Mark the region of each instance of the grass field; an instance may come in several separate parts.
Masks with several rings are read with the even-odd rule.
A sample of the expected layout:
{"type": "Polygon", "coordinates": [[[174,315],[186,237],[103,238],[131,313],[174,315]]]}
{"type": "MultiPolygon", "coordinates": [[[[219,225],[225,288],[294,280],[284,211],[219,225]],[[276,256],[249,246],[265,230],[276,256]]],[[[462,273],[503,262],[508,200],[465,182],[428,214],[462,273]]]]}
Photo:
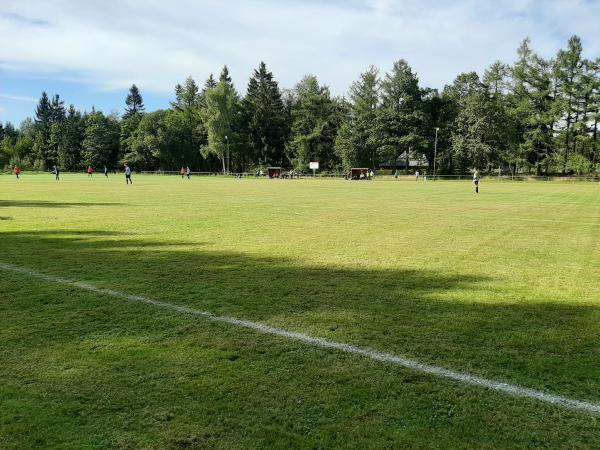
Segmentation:
{"type": "MultiPolygon", "coordinates": [[[[126,186],[122,177],[64,175],[59,183],[49,175],[23,176],[20,181],[0,175],[0,262],[120,291],[400,355],[437,366],[594,403],[600,402],[600,188],[597,184],[523,183],[483,183],[478,197],[468,182],[357,182],[305,180],[284,181],[134,176],[134,185],[126,186]]],[[[176,448],[600,448],[600,415],[475,387],[365,358],[154,307],[0,270],[0,449],[176,448]]]]}

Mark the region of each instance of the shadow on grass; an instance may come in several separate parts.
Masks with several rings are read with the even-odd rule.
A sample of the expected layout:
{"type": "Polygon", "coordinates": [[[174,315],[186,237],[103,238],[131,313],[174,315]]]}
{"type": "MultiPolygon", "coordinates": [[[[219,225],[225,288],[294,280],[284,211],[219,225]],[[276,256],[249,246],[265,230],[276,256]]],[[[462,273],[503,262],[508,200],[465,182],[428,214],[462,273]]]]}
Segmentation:
{"type": "MultiPolygon", "coordinates": [[[[90,294],[79,297],[77,288],[47,285],[35,292],[40,281],[12,273],[0,296],[0,323],[15,340],[4,347],[2,395],[4,435],[11,448],[68,447],[163,448],[238,447],[283,448],[425,448],[443,445],[452,448],[598,447],[594,419],[563,415],[561,411],[492,396],[473,390],[449,389],[422,375],[360,360],[355,366],[334,354],[308,351],[300,344],[220,328],[169,315],[166,311],[139,308],[90,294]]],[[[450,367],[588,399],[598,398],[597,355],[598,308],[557,303],[535,304],[469,302],[469,294],[485,291],[506,281],[470,275],[454,275],[428,270],[376,270],[308,266],[288,258],[208,251],[197,243],[153,241],[118,231],[53,231],[0,233],[0,260],[36,270],[237,317],[257,319],[291,329],[408,355],[450,367]]]]}
{"type": "Polygon", "coordinates": [[[468,274],[455,275],[428,270],[381,270],[307,266],[283,257],[267,257],[203,250],[198,243],[141,240],[116,231],[65,231],[11,232],[0,233],[0,248],[2,261],[135,294],[139,294],[220,314],[262,321],[278,326],[415,357],[419,359],[485,374],[491,366],[493,374],[509,375],[528,373],[534,381],[546,377],[554,383],[570,384],[574,376],[592,391],[597,384],[597,371],[594,364],[599,348],[597,342],[600,307],[556,302],[519,303],[515,302],[496,303],[480,300],[489,289],[498,289],[505,282],[468,274]]]}
{"type": "Polygon", "coordinates": [[[99,202],[62,202],[42,201],[34,200],[36,201],[26,200],[0,200],[0,207],[32,207],[55,208],[83,207],[88,206],[118,206],[123,204],[121,203],[99,202]]]}

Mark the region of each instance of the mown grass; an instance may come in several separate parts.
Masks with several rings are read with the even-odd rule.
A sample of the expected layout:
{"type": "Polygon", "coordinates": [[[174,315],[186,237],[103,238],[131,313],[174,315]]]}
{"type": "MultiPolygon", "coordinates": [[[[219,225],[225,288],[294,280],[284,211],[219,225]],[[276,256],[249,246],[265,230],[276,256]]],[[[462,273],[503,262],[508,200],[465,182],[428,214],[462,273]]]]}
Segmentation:
{"type": "MultiPolygon", "coordinates": [[[[467,182],[347,182],[332,180],[240,180],[139,176],[127,187],[122,179],[65,175],[58,184],[48,175],[25,176],[18,182],[7,176],[0,176],[0,261],[128,292],[399,354],[448,368],[600,403],[600,186],[593,184],[527,183],[484,183],[478,197],[467,182]]],[[[524,448],[531,447],[600,448],[600,417],[417,374],[409,370],[130,303],[0,271],[0,448],[404,448],[524,448]]]]}

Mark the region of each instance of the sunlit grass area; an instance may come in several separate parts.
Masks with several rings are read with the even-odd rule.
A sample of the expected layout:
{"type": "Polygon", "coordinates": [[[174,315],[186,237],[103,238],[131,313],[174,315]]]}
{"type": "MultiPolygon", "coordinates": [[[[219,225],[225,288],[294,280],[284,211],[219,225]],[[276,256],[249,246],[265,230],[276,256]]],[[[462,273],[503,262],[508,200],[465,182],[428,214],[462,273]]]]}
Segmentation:
{"type": "MultiPolygon", "coordinates": [[[[337,180],[273,180],[136,176],[129,187],[121,176],[106,178],[65,174],[58,183],[49,175],[0,177],[0,262],[108,288],[400,355],[458,371],[596,403],[600,401],[600,190],[597,184],[483,182],[478,196],[469,182],[353,182],[337,180]]],[[[600,417],[420,374],[403,368],[117,299],[0,270],[0,448],[50,448],[391,448],[600,447],[600,417]]]]}

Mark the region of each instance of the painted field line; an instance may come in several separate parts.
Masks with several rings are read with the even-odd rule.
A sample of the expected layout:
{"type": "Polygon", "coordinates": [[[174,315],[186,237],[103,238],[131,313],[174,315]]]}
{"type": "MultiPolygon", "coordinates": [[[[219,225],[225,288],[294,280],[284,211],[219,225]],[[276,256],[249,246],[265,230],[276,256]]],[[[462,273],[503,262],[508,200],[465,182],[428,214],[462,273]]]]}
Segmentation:
{"type": "Polygon", "coordinates": [[[517,385],[484,378],[424,363],[400,356],[372,349],[289,331],[257,322],[245,320],[227,316],[222,316],[181,305],[165,302],[142,296],[128,294],[118,291],[102,288],[86,283],[46,274],[23,267],[0,262],[0,270],[22,274],[51,283],[55,283],[73,286],[89,292],[153,306],[207,319],[212,321],[225,323],[267,334],[277,336],[304,343],[311,346],[339,351],[362,356],[370,359],[400,366],[419,372],[469,385],[476,386],[500,392],[517,397],[533,399],[571,409],[592,413],[600,413],[600,404],[570,398],[517,385]]]}

